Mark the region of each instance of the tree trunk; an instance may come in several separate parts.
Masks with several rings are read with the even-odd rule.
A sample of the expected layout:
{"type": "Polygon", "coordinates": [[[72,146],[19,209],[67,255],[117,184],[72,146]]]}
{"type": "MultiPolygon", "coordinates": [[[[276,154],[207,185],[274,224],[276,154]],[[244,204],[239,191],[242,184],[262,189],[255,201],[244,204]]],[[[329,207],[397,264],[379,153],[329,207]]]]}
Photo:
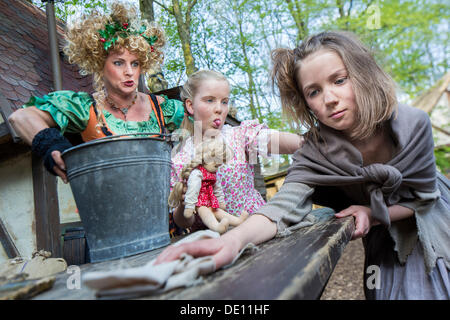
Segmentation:
{"type": "Polygon", "coordinates": [[[141,13],[143,19],[145,19],[149,21],[155,21],[153,6],[153,0],[139,0],[139,4],[141,13]]]}
{"type": "Polygon", "coordinates": [[[344,3],[341,1],[343,0],[336,0],[336,6],[338,7],[339,15],[341,20],[345,20],[345,30],[348,30],[349,26],[349,22],[348,19],[351,9],[352,5],[352,1],[350,1],[349,9],[348,10],[347,14],[345,13],[344,8],[344,3]]]}
{"type": "Polygon", "coordinates": [[[188,76],[197,71],[195,64],[195,60],[192,54],[190,39],[190,31],[191,9],[195,5],[196,1],[188,1],[188,7],[185,13],[185,17],[183,19],[183,14],[181,11],[179,0],[172,0],[173,8],[173,14],[175,17],[177,23],[177,27],[179,34],[181,42],[186,69],[186,73],[188,76]]]}
{"type": "Polygon", "coordinates": [[[242,20],[238,19],[239,34],[239,38],[243,56],[245,64],[245,70],[243,70],[247,73],[248,81],[249,81],[248,86],[248,92],[250,101],[249,105],[251,113],[253,119],[257,119],[261,120],[259,116],[260,116],[260,112],[258,112],[259,108],[259,103],[255,103],[255,99],[257,100],[256,88],[250,63],[247,52],[247,48],[245,42],[245,37],[243,33],[242,26],[242,20]]]}
{"type": "Polygon", "coordinates": [[[303,18],[302,19],[302,14],[299,1],[297,0],[291,1],[293,0],[286,0],[287,5],[288,3],[288,8],[291,15],[292,16],[297,27],[297,41],[299,41],[306,37],[308,34],[308,29],[306,24],[303,18]],[[295,9],[294,7],[295,4],[295,9]]]}
{"type": "MultiPolygon", "coordinates": [[[[162,68],[160,64],[157,64],[149,71],[147,79],[147,84],[149,92],[156,92],[168,89],[168,83],[165,79],[164,75],[162,72],[162,68]]],[[[150,21],[155,21],[153,5],[154,1],[152,0],[139,0],[139,4],[141,13],[143,19],[150,21]]],[[[142,76],[139,80],[144,80],[142,76]]]]}

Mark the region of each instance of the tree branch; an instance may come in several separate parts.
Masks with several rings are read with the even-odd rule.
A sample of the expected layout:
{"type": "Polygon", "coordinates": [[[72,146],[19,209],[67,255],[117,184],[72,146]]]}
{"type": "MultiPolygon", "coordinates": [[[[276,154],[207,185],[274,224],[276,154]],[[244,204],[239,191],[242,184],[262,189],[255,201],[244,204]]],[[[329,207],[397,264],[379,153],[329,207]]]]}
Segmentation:
{"type": "Polygon", "coordinates": [[[351,11],[353,4],[353,0],[350,0],[350,4],[347,12],[347,16],[350,17],[351,11]]]}
{"type": "Polygon", "coordinates": [[[171,14],[174,15],[175,15],[174,11],[167,7],[163,4],[155,0],[152,1],[155,3],[171,14]]]}
{"type": "Polygon", "coordinates": [[[198,0],[193,0],[195,1],[189,2],[187,9],[188,12],[190,13],[193,7],[196,5],[197,1],[198,0]]]}
{"type": "Polygon", "coordinates": [[[433,128],[438,131],[447,135],[450,136],[450,132],[447,131],[433,124],[432,123],[432,128],[433,128]]]}

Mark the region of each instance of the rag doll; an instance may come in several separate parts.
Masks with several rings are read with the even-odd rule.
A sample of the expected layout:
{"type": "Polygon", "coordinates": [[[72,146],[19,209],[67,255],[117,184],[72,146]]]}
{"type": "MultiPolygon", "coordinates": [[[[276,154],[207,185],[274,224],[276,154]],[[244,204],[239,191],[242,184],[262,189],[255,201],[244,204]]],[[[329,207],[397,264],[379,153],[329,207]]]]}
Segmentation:
{"type": "Polygon", "coordinates": [[[192,161],[184,167],[181,173],[181,181],[175,184],[169,196],[169,206],[175,208],[181,204],[182,195],[184,187],[187,187],[184,201],[185,205],[184,214],[185,218],[190,218],[196,212],[202,221],[208,228],[221,234],[228,230],[229,225],[236,226],[242,223],[248,216],[247,212],[243,211],[240,217],[233,216],[225,211],[225,201],[222,189],[216,178],[216,173],[219,167],[228,160],[232,158],[232,152],[222,139],[215,138],[205,140],[197,147],[192,161]]]}

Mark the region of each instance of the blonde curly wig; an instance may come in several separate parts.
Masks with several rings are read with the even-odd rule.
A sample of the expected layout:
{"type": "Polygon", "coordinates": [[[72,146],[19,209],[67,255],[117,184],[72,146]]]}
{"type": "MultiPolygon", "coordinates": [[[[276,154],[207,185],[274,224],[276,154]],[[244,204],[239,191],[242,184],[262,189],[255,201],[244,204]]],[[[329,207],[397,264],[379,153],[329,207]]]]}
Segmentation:
{"type": "Polygon", "coordinates": [[[99,92],[103,87],[103,70],[106,58],[110,52],[119,52],[124,49],[126,49],[137,56],[139,60],[141,68],[141,73],[146,73],[157,63],[162,63],[164,57],[162,49],[166,42],[164,31],[154,23],[150,23],[146,20],[139,20],[137,17],[137,10],[133,7],[116,2],[111,5],[111,14],[105,14],[95,11],[87,15],[84,15],[70,26],[66,32],[66,39],[67,43],[64,48],[64,52],[68,58],[69,63],[78,64],[81,74],[93,74],[94,78],[94,89],[99,92]],[[99,30],[103,30],[107,24],[112,24],[117,22],[122,24],[127,22],[130,30],[139,30],[143,24],[147,27],[143,34],[148,37],[156,36],[158,38],[153,45],[153,50],[148,42],[141,35],[130,35],[125,38],[119,37],[113,46],[107,50],[104,49],[104,44],[100,39],[99,30]]]}

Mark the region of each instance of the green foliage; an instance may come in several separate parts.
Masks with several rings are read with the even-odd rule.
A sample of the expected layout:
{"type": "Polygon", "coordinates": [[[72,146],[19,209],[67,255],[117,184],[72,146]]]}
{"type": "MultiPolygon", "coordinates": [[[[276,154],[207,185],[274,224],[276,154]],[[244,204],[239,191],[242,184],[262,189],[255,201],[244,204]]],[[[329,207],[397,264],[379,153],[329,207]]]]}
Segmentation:
{"type": "Polygon", "coordinates": [[[441,173],[446,174],[450,173],[450,146],[441,146],[443,147],[435,148],[435,152],[434,152],[436,160],[436,164],[439,169],[441,173]]]}
{"type": "MultiPolygon", "coordinates": [[[[392,76],[403,93],[402,102],[408,103],[429,87],[449,69],[449,39],[450,3],[440,0],[324,0],[320,1],[306,0],[232,0],[228,1],[214,0],[198,0],[192,10],[190,22],[190,41],[197,68],[217,69],[228,76],[233,87],[232,98],[239,111],[238,119],[258,118],[273,128],[287,130],[287,126],[281,115],[279,99],[270,88],[270,54],[273,49],[281,47],[293,48],[307,35],[325,30],[347,30],[355,32],[373,51],[378,61],[392,76]]],[[[154,3],[155,19],[166,31],[167,42],[163,71],[170,87],[182,84],[186,77],[186,69],[175,17],[168,12],[173,11],[172,0],[158,0],[159,6],[154,3]]],[[[64,20],[79,8],[87,12],[95,8],[106,9],[106,2],[97,0],[66,0],[64,4],[56,2],[57,15],[64,20]]],[[[190,0],[179,0],[182,12],[189,6],[190,0]]],[[[129,0],[136,4],[137,0],[129,0]]]]}
{"type": "MultiPolygon", "coordinates": [[[[228,1],[212,0],[198,0],[191,14],[190,40],[193,54],[198,68],[218,69],[227,75],[234,86],[235,101],[238,105],[240,118],[256,117],[260,119],[270,118],[273,114],[271,89],[268,83],[270,67],[270,51],[278,47],[294,47],[303,37],[316,32],[333,29],[344,29],[357,33],[374,52],[378,60],[397,82],[405,95],[407,102],[429,87],[448,70],[450,5],[446,1],[436,0],[327,0],[320,1],[304,0],[273,0],[269,1],[257,0],[232,0],[228,1]]],[[[166,31],[168,41],[164,71],[171,86],[179,84],[186,78],[180,40],[175,19],[168,11],[173,11],[172,0],[160,0],[161,6],[154,4],[156,19],[166,31]]],[[[55,2],[56,13],[59,18],[66,20],[80,10],[87,12],[94,9],[106,10],[106,2],[98,0],[67,0],[63,3],[55,2]]],[[[179,0],[181,9],[185,10],[191,1],[179,0]]],[[[43,6],[42,1],[34,0],[35,4],[43,6]]],[[[137,4],[136,0],[130,2],[137,4]]]]}
{"type": "MultiPolygon", "coordinates": [[[[66,0],[62,2],[55,1],[54,5],[56,17],[66,22],[70,16],[81,13],[88,13],[93,10],[106,10],[107,6],[106,2],[102,0],[66,0]]],[[[30,2],[44,10],[47,5],[40,0],[31,0],[30,2]]]]}

